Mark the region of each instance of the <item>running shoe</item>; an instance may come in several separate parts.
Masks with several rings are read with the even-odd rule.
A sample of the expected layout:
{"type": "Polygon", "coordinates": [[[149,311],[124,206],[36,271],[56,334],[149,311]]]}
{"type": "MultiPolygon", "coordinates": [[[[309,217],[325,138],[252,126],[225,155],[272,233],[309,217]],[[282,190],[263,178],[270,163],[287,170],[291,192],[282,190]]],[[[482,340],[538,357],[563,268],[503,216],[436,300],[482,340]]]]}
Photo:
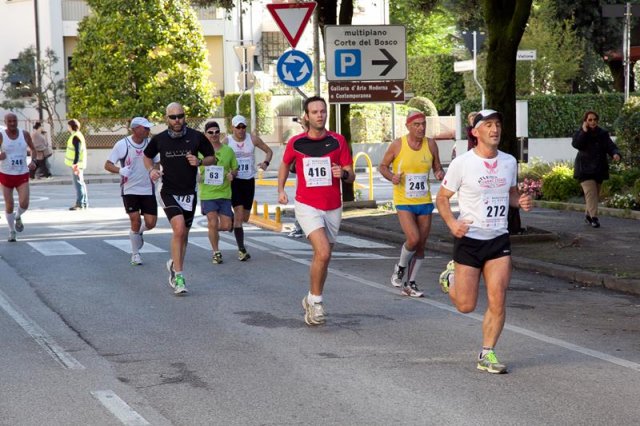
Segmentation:
{"type": "Polygon", "coordinates": [[[495,353],[492,349],[483,357],[478,356],[477,369],[484,371],[494,374],[500,374],[507,373],[507,367],[499,362],[495,353]]]}
{"type": "Polygon", "coordinates": [[[139,253],[133,253],[131,257],[131,265],[142,265],[142,259],[139,253]]]}
{"type": "Polygon", "coordinates": [[[212,263],[215,264],[222,264],[223,262],[223,260],[222,255],[220,251],[217,251],[213,253],[212,259],[212,263]]]}
{"type": "Polygon", "coordinates": [[[419,298],[424,296],[424,293],[419,290],[415,282],[416,281],[410,281],[408,285],[403,287],[402,292],[402,294],[411,297],[419,298]]]}
{"type": "Polygon", "coordinates": [[[251,257],[249,253],[243,248],[238,251],[238,260],[242,261],[246,261],[250,259],[251,257]]]}
{"type": "Polygon", "coordinates": [[[293,238],[301,238],[305,236],[304,231],[300,228],[294,228],[288,235],[288,237],[293,238]]]}
{"type": "Polygon", "coordinates": [[[179,295],[181,295],[187,293],[187,290],[185,286],[185,280],[183,275],[177,275],[176,274],[174,282],[175,280],[174,294],[179,295]]]}
{"type": "Polygon", "coordinates": [[[176,289],[176,277],[175,272],[173,268],[173,263],[172,259],[169,259],[166,263],[166,267],[170,275],[169,276],[169,284],[172,288],[176,289]]]}
{"type": "Polygon", "coordinates": [[[302,305],[305,311],[304,320],[306,324],[312,326],[317,325],[321,325],[325,323],[325,314],[323,304],[319,303],[309,304],[307,300],[307,295],[302,300],[302,305]]]}
{"type": "Polygon", "coordinates": [[[15,219],[15,228],[17,232],[22,232],[24,229],[24,225],[20,216],[15,219]]]}
{"type": "Polygon", "coordinates": [[[393,286],[398,288],[403,286],[404,278],[406,267],[403,267],[398,264],[397,263],[394,267],[394,271],[391,277],[391,283],[393,286]]]}
{"type": "Polygon", "coordinates": [[[16,242],[16,233],[15,231],[11,231],[8,240],[8,242],[16,242]]]}
{"type": "MultiPolygon", "coordinates": [[[[592,217],[591,220],[591,226],[594,228],[598,228],[600,227],[600,223],[598,218],[596,217],[592,217]]],[[[17,219],[16,221],[16,229],[17,227],[17,219]]]]}
{"type": "Polygon", "coordinates": [[[440,286],[443,293],[448,293],[449,291],[450,278],[454,273],[455,268],[455,264],[453,260],[448,262],[445,270],[440,274],[439,281],[440,286]]]}

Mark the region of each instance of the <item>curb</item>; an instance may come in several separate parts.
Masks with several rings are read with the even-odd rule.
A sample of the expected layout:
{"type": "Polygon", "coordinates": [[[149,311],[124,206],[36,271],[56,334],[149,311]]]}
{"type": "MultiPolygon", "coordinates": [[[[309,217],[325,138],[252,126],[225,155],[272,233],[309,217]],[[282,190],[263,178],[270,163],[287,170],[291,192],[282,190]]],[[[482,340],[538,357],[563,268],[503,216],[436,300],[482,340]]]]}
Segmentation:
{"type": "MultiPolygon", "coordinates": [[[[586,286],[602,287],[607,289],[636,295],[640,295],[640,280],[620,278],[614,276],[592,272],[577,268],[516,256],[512,256],[513,268],[539,273],[548,276],[582,284],[586,286]]],[[[364,236],[402,244],[405,240],[404,235],[398,232],[383,230],[348,222],[343,220],[341,224],[341,230],[364,236]]],[[[440,241],[428,241],[427,248],[429,250],[451,254],[453,249],[453,244],[440,241]]]]}

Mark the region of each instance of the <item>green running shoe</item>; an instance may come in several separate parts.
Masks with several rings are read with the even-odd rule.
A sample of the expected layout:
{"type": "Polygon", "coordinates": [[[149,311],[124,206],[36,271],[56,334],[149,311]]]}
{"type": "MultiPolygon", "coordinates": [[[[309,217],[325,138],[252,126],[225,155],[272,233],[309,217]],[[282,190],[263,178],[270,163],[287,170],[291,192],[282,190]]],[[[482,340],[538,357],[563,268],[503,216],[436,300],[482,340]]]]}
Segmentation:
{"type": "Polygon", "coordinates": [[[175,283],[174,294],[179,295],[181,295],[187,293],[187,290],[185,286],[185,280],[183,276],[184,275],[176,275],[175,278],[175,283]]]}
{"type": "Polygon", "coordinates": [[[441,290],[445,294],[449,292],[450,277],[454,274],[455,264],[453,260],[448,262],[445,270],[440,274],[439,281],[440,286],[441,290]]]}
{"type": "Polygon", "coordinates": [[[507,367],[499,362],[495,353],[492,349],[483,357],[478,359],[477,365],[477,369],[491,373],[496,374],[500,374],[507,373],[507,367]]]}

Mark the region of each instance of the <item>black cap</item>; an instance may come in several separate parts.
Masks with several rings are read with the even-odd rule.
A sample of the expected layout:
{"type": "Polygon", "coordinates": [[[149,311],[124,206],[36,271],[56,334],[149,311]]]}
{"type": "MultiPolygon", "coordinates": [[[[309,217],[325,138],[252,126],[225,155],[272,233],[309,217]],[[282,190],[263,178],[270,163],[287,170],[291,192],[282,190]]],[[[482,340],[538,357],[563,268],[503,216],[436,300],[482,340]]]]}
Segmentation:
{"type": "Polygon", "coordinates": [[[219,124],[215,121],[210,121],[206,123],[204,129],[205,131],[212,127],[220,128],[219,124]]]}

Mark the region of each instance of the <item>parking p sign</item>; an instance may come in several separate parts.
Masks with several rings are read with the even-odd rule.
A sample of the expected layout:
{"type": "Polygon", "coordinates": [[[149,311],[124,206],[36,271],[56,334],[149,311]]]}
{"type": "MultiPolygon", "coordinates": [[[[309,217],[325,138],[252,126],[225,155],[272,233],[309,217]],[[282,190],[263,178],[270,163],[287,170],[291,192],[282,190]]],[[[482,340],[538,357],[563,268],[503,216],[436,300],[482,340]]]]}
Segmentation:
{"type": "Polygon", "coordinates": [[[350,80],[357,81],[406,80],[406,31],[404,26],[398,25],[378,25],[374,26],[325,26],[326,75],[328,81],[350,80]]]}

